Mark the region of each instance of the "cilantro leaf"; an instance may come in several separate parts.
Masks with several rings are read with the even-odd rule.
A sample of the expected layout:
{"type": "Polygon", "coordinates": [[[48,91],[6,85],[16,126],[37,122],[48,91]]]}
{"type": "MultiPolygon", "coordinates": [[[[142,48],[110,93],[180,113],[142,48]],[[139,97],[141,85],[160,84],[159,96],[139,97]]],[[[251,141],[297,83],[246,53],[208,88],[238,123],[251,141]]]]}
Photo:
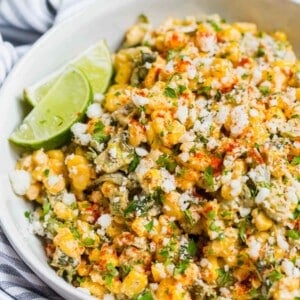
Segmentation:
{"type": "Polygon", "coordinates": [[[108,141],[110,137],[110,136],[105,133],[105,126],[101,121],[97,121],[99,122],[95,123],[93,132],[92,137],[95,140],[100,143],[104,143],[108,141]]]}
{"type": "Polygon", "coordinates": [[[218,280],[217,278],[218,285],[224,287],[232,285],[234,281],[233,277],[230,271],[226,271],[223,269],[218,269],[218,280]]]}
{"type": "Polygon", "coordinates": [[[43,214],[44,216],[47,215],[50,210],[51,206],[49,202],[47,202],[43,203],[43,207],[42,205],[43,210],[43,214]]]}
{"type": "Polygon", "coordinates": [[[129,165],[128,168],[128,172],[134,172],[140,161],[140,157],[135,153],[137,152],[134,152],[133,159],[129,165]]]}
{"type": "Polygon", "coordinates": [[[270,88],[266,86],[261,86],[259,89],[262,95],[264,96],[268,96],[270,93],[270,88]]]}
{"type": "Polygon", "coordinates": [[[275,282],[279,280],[283,277],[282,273],[278,270],[276,270],[276,269],[272,271],[268,276],[268,277],[271,282],[275,282]]]}
{"type": "Polygon", "coordinates": [[[166,87],[164,91],[164,95],[170,98],[177,98],[177,94],[175,90],[170,87],[166,87]]]}
{"type": "Polygon", "coordinates": [[[287,232],[287,236],[292,239],[295,240],[300,239],[300,231],[298,230],[288,230],[287,232]]]}
{"type": "Polygon", "coordinates": [[[160,155],[156,162],[160,167],[164,167],[165,168],[170,172],[174,172],[176,168],[177,164],[176,164],[175,160],[166,154],[161,154],[163,155],[160,155]]]}
{"type": "Polygon", "coordinates": [[[187,251],[190,257],[196,256],[197,252],[197,245],[194,240],[190,239],[192,240],[189,240],[188,244],[187,251]]]}
{"type": "Polygon", "coordinates": [[[154,224],[153,219],[149,222],[149,223],[144,226],[147,231],[150,232],[152,229],[154,224]]]}
{"type": "Polygon", "coordinates": [[[222,30],[220,26],[215,22],[215,21],[211,20],[206,21],[211,25],[216,32],[220,32],[222,30]]]}
{"type": "Polygon", "coordinates": [[[174,270],[174,275],[181,274],[183,274],[189,265],[190,264],[189,260],[183,260],[179,262],[179,263],[174,270]]]}
{"type": "Polygon", "coordinates": [[[300,156],[295,156],[291,162],[291,164],[295,166],[296,165],[300,164],[300,156]]]}
{"type": "Polygon", "coordinates": [[[145,293],[138,295],[140,296],[135,297],[134,300],[154,300],[152,295],[150,291],[148,291],[144,292],[145,293]]]}
{"type": "Polygon", "coordinates": [[[214,186],[213,171],[212,167],[210,166],[209,166],[205,169],[204,173],[204,177],[205,183],[209,186],[207,187],[212,188],[214,186]]]}

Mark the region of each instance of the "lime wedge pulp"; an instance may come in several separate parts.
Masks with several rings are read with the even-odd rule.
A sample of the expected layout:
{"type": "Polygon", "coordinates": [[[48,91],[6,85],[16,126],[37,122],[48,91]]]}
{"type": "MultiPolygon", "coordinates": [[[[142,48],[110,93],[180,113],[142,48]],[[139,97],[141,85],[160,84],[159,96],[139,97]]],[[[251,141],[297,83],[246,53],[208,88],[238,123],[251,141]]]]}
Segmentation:
{"type": "MultiPolygon", "coordinates": [[[[94,45],[93,45],[86,50],[80,54],[66,65],[72,65],[84,72],[88,79],[92,88],[94,94],[103,93],[107,88],[109,84],[112,73],[112,65],[110,53],[105,41],[101,39],[101,41],[94,45]]],[[[45,97],[57,80],[62,72],[64,72],[65,66],[60,70],[48,76],[37,83],[29,87],[24,90],[24,98],[34,107],[39,101],[45,97]]]]}
{"type": "Polygon", "coordinates": [[[82,71],[74,67],[67,67],[64,72],[56,81],[50,90],[26,117],[18,129],[12,133],[9,140],[14,143],[26,148],[36,149],[42,147],[46,149],[57,147],[64,143],[70,135],[70,127],[83,116],[88,106],[94,97],[88,80],[82,71]]]}

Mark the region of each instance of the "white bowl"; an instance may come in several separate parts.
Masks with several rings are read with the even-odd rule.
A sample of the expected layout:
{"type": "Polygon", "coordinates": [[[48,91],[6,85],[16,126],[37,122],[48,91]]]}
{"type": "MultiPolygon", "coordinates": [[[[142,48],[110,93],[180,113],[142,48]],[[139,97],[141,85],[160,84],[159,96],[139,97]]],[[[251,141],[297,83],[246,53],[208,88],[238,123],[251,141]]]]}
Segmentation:
{"type": "Polygon", "coordinates": [[[0,189],[2,197],[0,203],[0,220],[2,228],[15,249],[25,262],[35,273],[58,293],[67,299],[93,299],[77,290],[56,275],[54,271],[49,267],[40,241],[28,231],[27,221],[24,217],[24,211],[29,209],[30,204],[15,196],[10,186],[8,175],[14,168],[18,155],[17,150],[8,143],[7,139],[16,126],[21,122],[23,114],[19,100],[22,94],[23,88],[37,81],[57,68],[86,48],[100,39],[105,38],[113,51],[119,46],[126,29],[135,22],[138,15],[144,12],[156,25],[168,16],[177,16],[208,14],[217,13],[229,20],[251,21],[256,23],[264,30],[268,31],[278,29],[286,31],[298,55],[300,54],[300,43],[297,30],[300,26],[300,6],[288,0],[189,0],[185,1],[181,0],[118,0],[102,1],[96,0],[87,10],[49,31],[46,35],[42,37],[19,63],[10,75],[0,93],[0,126],[1,130],[0,143],[1,154],[0,159],[0,189]]]}

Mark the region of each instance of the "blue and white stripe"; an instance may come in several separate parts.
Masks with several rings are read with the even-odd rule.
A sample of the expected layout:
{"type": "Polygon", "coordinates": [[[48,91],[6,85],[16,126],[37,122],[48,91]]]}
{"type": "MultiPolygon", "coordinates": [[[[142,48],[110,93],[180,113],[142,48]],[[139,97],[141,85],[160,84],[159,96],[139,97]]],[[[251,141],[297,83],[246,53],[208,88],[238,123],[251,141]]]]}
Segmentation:
{"type": "MultiPolygon", "coordinates": [[[[0,87],[11,69],[18,60],[44,32],[54,25],[68,18],[94,0],[0,0],[0,87]]],[[[35,275],[32,272],[17,255],[9,243],[0,227],[0,300],[10,300],[14,299],[19,300],[38,300],[47,299],[56,300],[63,299],[59,296],[35,275]]]]}

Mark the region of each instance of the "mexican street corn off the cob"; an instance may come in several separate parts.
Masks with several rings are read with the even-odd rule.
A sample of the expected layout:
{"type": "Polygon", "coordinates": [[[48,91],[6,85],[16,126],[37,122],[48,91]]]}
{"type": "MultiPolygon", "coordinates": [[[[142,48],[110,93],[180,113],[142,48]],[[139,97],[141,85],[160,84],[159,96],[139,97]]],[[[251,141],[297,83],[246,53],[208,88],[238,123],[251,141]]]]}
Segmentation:
{"type": "Polygon", "coordinates": [[[95,102],[87,108],[86,121],[72,126],[73,142],[59,149],[47,151],[41,149],[25,155],[17,162],[17,169],[11,177],[15,192],[36,203],[35,211],[26,213],[34,232],[42,237],[49,263],[59,274],[76,287],[101,299],[177,300],[200,299],[300,299],[300,66],[284,33],[276,32],[270,35],[258,30],[254,23],[228,23],[216,15],[201,18],[169,19],[157,29],[152,29],[145,16],[141,16],[139,22],[128,30],[123,46],[114,56],[115,78],[105,95],[96,95],[95,102]]]}

